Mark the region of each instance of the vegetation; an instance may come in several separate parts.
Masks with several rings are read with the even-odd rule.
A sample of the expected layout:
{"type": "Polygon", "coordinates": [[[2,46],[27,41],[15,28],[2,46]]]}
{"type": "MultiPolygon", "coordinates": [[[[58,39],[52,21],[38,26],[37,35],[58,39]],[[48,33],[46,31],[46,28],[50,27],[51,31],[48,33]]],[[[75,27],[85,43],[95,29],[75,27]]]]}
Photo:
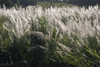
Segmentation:
{"type": "Polygon", "coordinates": [[[15,67],[39,67],[37,66],[44,67],[99,67],[100,63],[100,22],[100,11],[98,5],[97,6],[91,7],[89,7],[89,9],[84,8],[80,8],[76,6],[74,7],[67,7],[63,6],[58,8],[58,7],[43,8],[44,7],[38,6],[29,6],[25,8],[22,8],[20,7],[16,9],[14,8],[7,9],[6,7],[0,8],[0,59],[1,61],[0,62],[1,66],[8,65],[15,67]]]}
{"type": "Polygon", "coordinates": [[[17,5],[18,6],[22,5],[20,6],[25,7],[29,5],[35,5],[37,3],[36,0],[23,0],[25,1],[21,0],[0,0],[0,6],[3,7],[3,3],[7,8],[9,8],[17,5]]]}
{"type": "Polygon", "coordinates": [[[52,4],[49,2],[37,2],[37,5],[41,5],[42,7],[47,8],[52,6],[53,7],[59,7],[66,6],[70,7],[75,6],[73,4],[61,3],[52,3],[52,4]]]}
{"type": "Polygon", "coordinates": [[[21,5],[22,7],[27,7],[28,5],[36,5],[38,3],[40,5],[42,4],[44,8],[44,5],[43,4],[46,4],[49,3],[48,5],[45,5],[45,7],[50,5],[49,4],[55,6],[56,4],[57,6],[62,6],[62,4],[65,5],[67,4],[70,5],[70,4],[77,5],[77,6],[85,6],[88,7],[89,5],[96,5],[97,4],[99,5],[100,4],[100,1],[99,0],[0,0],[0,6],[3,7],[3,4],[8,8],[18,5],[17,6],[20,6],[21,5]],[[65,4],[65,3],[67,3],[65,4]],[[39,2],[39,3],[38,2],[39,2]]]}

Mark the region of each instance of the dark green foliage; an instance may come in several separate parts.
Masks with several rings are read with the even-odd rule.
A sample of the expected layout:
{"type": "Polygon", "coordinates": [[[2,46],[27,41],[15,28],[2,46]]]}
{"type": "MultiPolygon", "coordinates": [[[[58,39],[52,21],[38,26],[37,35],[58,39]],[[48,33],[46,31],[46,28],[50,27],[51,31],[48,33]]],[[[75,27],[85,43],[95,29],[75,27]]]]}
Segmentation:
{"type": "Polygon", "coordinates": [[[39,21],[40,27],[39,31],[43,32],[44,34],[48,34],[47,29],[47,22],[45,18],[46,17],[41,17],[43,18],[39,18],[39,21]]]}
{"type": "Polygon", "coordinates": [[[0,18],[0,63],[11,63],[10,55],[12,54],[8,51],[7,52],[7,47],[10,45],[11,41],[9,36],[8,31],[3,28],[3,23],[10,21],[8,17],[2,16],[0,18]]]}
{"type": "MultiPolygon", "coordinates": [[[[83,51],[82,49],[81,53],[84,53],[86,60],[87,64],[91,66],[88,67],[98,67],[100,64],[99,60],[100,62],[99,58],[100,59],[99,55],[100,57],[100,51],[99,53],[100,46],[98,42],[97,43],[97,38],[95,36],[93,37],[88,36],[87,41],[88,39],[88,44],[85,43],[83,47],[83,51]]],[[[99,36],[98,35],[98,37],[99,37],[99,36]]]]}
{"type": "MultiPolygon", "coordinates": [[[[27,33],[25,33],[20,37],[19,38],[12,33],[14,32],[10,32],[12,39],[11,41],[9,34],[9,32],[3,28],[3,23],[7,21],[10,22],[9,18],[4,16],[1,16],[0,19],[0,40],[2,43],[0,45],[0,63],[7,63],[7,61],[10,65],[12,63],[13,67],[15,67],[15,64],[19,64],[19,66],[17,65],[19,67],[27,67],[27,66],[23,66],[23,64],[26,65],[26,63],[30,65],[28,66],[34,67],[39,67],[37,66],[46,67],[99,67],[100,63],[100,36],[97,35],[85,37],[83,40],[85,42],[81,43],[80,39],[79,41],[79,36],[78,36],[71,34],[71,36],[68,36],[68,34],[64,34],[60,29],[59,31],[54,27],[51,32],[52,32],[50,36],[47,36],[47,40],[46,40],[43,42],[41,37],[46,37],[46,36],[48,33],[46,24],[47,22],[45,18],[44,17],[40,18],[39,19],[38,17],[39,21],[38,23],[40,24],[38,28],[37,27],[33,20],[31,21],[32,23],[31,30],[31,34],[27,33]],[[66,47],[68,47],[70,51],[68,51],[66,47]],[[63,45],[59,45],[60,42],[63,45]],[[62,35],[62,38],[59,36],[62,35]],[[79,44],[77,42],[78,40],[79,44]],[[80,44],[81,46],[78,45],[80,44]],[[72,40],[71,38],[72,36],[72,40]]],[[[63,19],[64,20],[63,22],[67,21],[63,19]]],[[[77,30],[76,32],[78,33],[77,30]]]]}
{"type": "Polygon", "coordinates": [[[79,6],[85,6],[92,5],[96,5],[96,4],[100,5],[100,1],[98,0],[69,0],[67,3],[75,4],[79,6]]]}
{"type": "MultiPolygon", "coordinates": [[[[86,6],[86,7],[90,5],[94,5],[98,4],[99,6],[100,2],[99,0],[62,0],[64,1],[56,0],[0,0],[0,5],[2,8],[4,3],[7,8],[14,6],[15,6],[16,3],[17,6],[22,5],[20,6],[25,7],[29,5],[36,5],[38,3],[39,4],[38,2],[48,2],[50,4],[46,5],[44,3],[45,7],[46,7],[50,5],[51,6],[52,4],[52,7],[55,3],[57,6],[59,6],[57,5],[62,6],[62,3],[73,4],[75,5],[82,6],[86,6]]],[[[40,5],[41,5],[42,4],[40,4],[40,5]]],[[[64,5],[65,5],[66,4],[64,4],[64,5]]]]}
{"type": "Polygon", "coordinates": [[[38,18],[39,22],[37,23],[35,23],[32,19],[31,30],[32,31],[37,31],[41,32],[46,35],[47,33],[48,35],[47,28],[47,19],[46,21],[45,17],[41,17],[43,18],[38,18]],[[40,23],[38,24],[40,24],[37,28],[37,25],[36,24],[40,23]]]}
{"type": "Polygon", "coordinates": [[[15,6],[16,3],[17,6],[22,5],[20,6],[25,7],[29,5],[35,5],[36,4],[36,0],[0,0],[0,4],[2,8],[3,6],[3,4],[8,8],[15,6]]]}
{"type": "Polygon", "coordinates": [[[20,0],[19,4],[23,6],[24,7],[28,6],[29,5],[35,5],[36,4],[36,0],[20,0]]]}
{"type": "Polygon", "coordinates": [[[3,3],[6,7],[10,7],[13,6],[13,2],[10,0],[0,0],[0,6],[3,7],[3,3]]]}
{"type": "Polygon", "coordinates": [[[13,35],[12,39],[13,37],[13,40],[9,46],[8,45],[7,49],[10,53],[11,51],[13,62],[18,62],[20,60],[25,60],[27,56],[25,55],[27,55],[27,51],[30,45],[29,46],[30,43],[28,39],[26,38],[29,38],[29,34],[28,36],[27,33],[25,35],[19,38],[17,38],[17,37],[13,35]]]}
{"type": "Polygon", "coordinates": [[[10,38],[8,32],[8,31],[3,28],[3,23],[7,21],[10,21],[8,17],[2,16],[0,18],[0,37],[2,44],[0,45],[7,47],[10,43],[10,38]]]}

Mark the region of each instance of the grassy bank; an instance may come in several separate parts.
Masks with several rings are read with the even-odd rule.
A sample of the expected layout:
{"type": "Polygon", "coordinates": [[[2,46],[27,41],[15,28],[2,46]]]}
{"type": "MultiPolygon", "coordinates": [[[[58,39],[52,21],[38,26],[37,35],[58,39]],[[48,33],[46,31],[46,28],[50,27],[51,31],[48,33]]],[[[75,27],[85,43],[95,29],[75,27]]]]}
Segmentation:
{"type": "Polygon", "coordinates": [[[37,2],[37,5],[41,5],[43,7],[47,8],[51,6],[51,4],[54,8],[55,6],[60,7],[65,6],[70,7],[75,6],[75,5],[64,3],[56,3],[44,2],[37,2]]]}

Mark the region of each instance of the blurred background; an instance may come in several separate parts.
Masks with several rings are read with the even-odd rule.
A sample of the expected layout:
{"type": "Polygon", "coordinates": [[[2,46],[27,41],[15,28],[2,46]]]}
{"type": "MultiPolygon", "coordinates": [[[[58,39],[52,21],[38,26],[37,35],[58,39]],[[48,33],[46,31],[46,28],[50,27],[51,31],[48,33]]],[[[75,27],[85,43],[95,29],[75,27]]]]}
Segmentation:
{"type": "Polygon", "coordinates": [[[15,6],[15,5],[19,6],[22,5],[20,6],[25,7],[29,5],[40,5],[44,7],[50,7],[51,5],[54,6],[58,6],[59,7],[64,5],[67,6],[74,6],[72,5],[83,6],[87,7],[91,5],[92,5],[92,6],[97,4],[100,5],[100,0],[0,0],[0,5],[2,8],[4,3],[6,7],[9,8],[15,6]]]}

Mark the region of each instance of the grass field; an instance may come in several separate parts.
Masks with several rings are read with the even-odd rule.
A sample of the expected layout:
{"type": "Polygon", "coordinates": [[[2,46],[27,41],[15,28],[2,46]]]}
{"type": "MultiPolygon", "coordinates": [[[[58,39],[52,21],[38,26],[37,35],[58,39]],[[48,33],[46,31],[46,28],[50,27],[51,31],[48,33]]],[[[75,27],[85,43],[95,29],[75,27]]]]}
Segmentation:
{"type": "Polygon", "coordinates": [[[87,9],[83,7],[81,8],[76,6],[70,7],[65,6],[59,7],[52,7],[46,6],[50,8],[44,8],[40,6],[36,5],[38,6],[29,6],[25,8],[18,7],[14,8],[15,7],[8,9],[6,7],[0,8],[0,61],[1,59],[0,63],[10,64],[14,67],[15,65],[18,67],[39,67],[37,66],[44,67],[99,67],[100,65],[100,20],[100,10],[98,6],[98,5],[91,7],[91,6],[87,9]]]}
{"type": "Polygon", "coordinates": [[[71,7],[76,5],[64,3],[56,3],[44,2],[37,2],[37,5],[41,5],[43,7],[47,8],[51,6],[52,5],[53,7],[57,6],[55,7],[60,7],[64,6],[71,7]]]}

